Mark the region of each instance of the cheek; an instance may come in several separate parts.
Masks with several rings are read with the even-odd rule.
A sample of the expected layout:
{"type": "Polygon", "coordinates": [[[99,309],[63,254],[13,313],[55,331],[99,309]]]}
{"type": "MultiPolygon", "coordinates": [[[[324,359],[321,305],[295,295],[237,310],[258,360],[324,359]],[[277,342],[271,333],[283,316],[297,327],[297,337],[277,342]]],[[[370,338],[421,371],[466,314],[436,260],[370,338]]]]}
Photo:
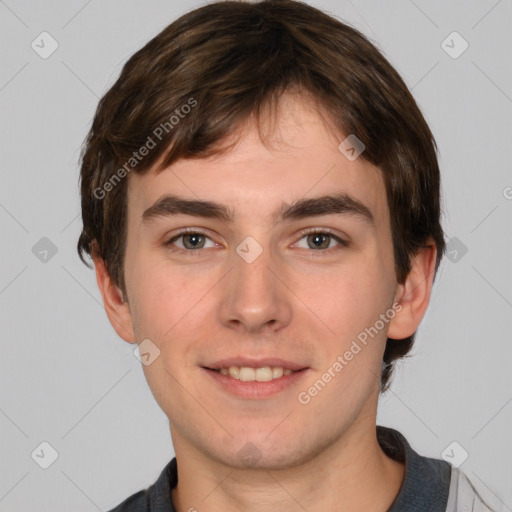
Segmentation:
{"type": "Polygon", "coordinates": [[[328,388],[316,402],[317,406],[333,400],[343,405],[343,410],[350,410],[358,404],[363,397],[370,396],[379,382],[382,357],[386,341],[389,324],[378,320],[389,308],[388,300],[389,290],[383,270],[375,260],[369,261],[360,260],[365,264],[347,266],[347,270],[341,269],[320,283],[315,284],[312,309],[319,312],[318,315],[329,328],[322,341],[324,354],[317,369],[323,382],[329,381],[328,388]]]}
{"type": "Polygon", "coordinates": [[[363,264],[342,267],[321,279],[312,280],[309,284],[310,293],[304,296],[310,297],[307,302],[330,329],[332,334],[339,339],[347,340],[355,336],[364,328],[374,324],[379,317],[389,306],[387,302],[390,294],[377,262],[361,260],[363,264]]]}
{"type": "Polygon", "coordinates": [[[186,315],[188,302],[186,295],[182,290],[179,281],[174,281],[174,285],[170,279],[153,279],[153,276],[146,276],[138,282],[136,294],[134,313],[136,317],[136,323],[143,332],[141,334],[152,339],[162,341],[174,331],[172,330],[179,329],[180,318],[182,318],[186,315]]]}
{"type": "Polygon", "coordinates": [[[201,328],[201,323],[209,297],[214,297],[214,292],[210,291],[215,283],[215,276],[196,272],[192,273],[189,269],[159,261],[152,264],[148,263],[134,268],[130,276],[134,307],[132,311],[142,336],[153,340],[164,349],[170,340],[186,338],[188,333],[201,328]]]}

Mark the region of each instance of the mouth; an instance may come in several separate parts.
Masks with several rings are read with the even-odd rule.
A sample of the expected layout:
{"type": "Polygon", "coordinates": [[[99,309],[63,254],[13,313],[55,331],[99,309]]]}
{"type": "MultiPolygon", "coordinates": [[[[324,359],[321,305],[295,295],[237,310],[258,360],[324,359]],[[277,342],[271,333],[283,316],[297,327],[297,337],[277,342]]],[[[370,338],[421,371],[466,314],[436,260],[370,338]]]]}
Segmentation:
{"type": "Polygon", "coordinates": [[[302,370],[294,370],[280,366],[264,366],[256,368],[245,366],[230,366],[228,367],[223,367],[219,369],[207,368],[205,369],[213,371],[240,381],[248,382],[252,381],[265,382],[271,381],[296,372],[301,371],[302,370]]]}
{"type": "Polygon", "coordinates": [[[256,360],[242,359],[225,359],[202,367],[211,378],[226,391],[239,397],[252,399],[263,398],[269,398],[298,383],[310,368],[304,365],[280,359],[273,358],[256,360]]]}

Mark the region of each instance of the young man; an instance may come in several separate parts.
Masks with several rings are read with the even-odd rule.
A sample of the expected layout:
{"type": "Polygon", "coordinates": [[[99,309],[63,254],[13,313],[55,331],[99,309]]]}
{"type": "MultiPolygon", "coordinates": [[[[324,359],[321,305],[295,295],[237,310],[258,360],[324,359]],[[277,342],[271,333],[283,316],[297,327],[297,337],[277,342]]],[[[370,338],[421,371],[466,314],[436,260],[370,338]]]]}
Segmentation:
{"type": "Polygon", "coordinates": [[[133,56],[124,67],[119,79],[101,100],[82,154],[81,180],[83,229],[77,249],[92,256],[107,315],[117,333],[127,342],[138,344],[145,375],[154,397],[168,418],[176,457],[166,466],[155,484],[125,500],[114,511],[335,511],[435,511],[490,510],[462,473],[442,460],[419,456],[398,431],[376,425],[377,397],[388,387],[394,362],[409,351],[429,302],[432,285],[445,245],[440,219],[439,174],[434,138],[405,84],[379,51],[359,32],[308,5],[290,0],[271,0],[255,3],[223,2],[206,5],[179,18],[133,56]]]}

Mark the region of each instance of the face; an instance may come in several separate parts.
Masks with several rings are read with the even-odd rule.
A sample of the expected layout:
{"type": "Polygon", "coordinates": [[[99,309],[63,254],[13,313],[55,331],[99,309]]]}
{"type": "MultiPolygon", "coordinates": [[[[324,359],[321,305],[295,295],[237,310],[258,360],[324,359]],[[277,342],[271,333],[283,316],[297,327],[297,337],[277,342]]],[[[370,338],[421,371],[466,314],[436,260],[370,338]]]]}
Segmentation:
{"type": "Polygon", "coordinates": [[[255,126],[248,123],[237,146],[226,154],[206,159],[180,160],[164,171],[130,176],[128,188],[127,244],[125,258],[125,276],[130,320],[138,343],[147,338],[161,351],[151,364],[142,366],[153,395],[169,419],[176,452],[184,445],[192,446],[211,459],[237,467],[246,467],[248,454],[253,467],[279,468],[307,461],[338,440],[353,424],[374,425],[382,357],[388,332],[394,321],[389,314],[397,294],[389,213],[381,171],[359,157],[352,162],[337,148],[343,139],[299,97],[285,95],[269,145],[262,144],[255,126]],[[209,210],[182,210],[164,199],[169,195],[192,201],[209,201],[225,207],[232,218],[218,218],[209,210]],[[312,200],[307,208],[289,208],[303,200],[312,200]],[[340,201],[313,201],[324,196],[336,196],[340,201]]]}

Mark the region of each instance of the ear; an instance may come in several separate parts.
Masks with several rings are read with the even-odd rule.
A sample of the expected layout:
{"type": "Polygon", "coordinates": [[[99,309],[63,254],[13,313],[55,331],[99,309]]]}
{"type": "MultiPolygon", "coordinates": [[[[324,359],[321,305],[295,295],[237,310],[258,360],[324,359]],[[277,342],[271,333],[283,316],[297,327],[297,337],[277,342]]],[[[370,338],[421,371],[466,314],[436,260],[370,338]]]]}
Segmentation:
{"type": "Polygon", "coordinates": [[[425,313],[429,303],[435,271],[436,255],[437,253],[435,243],[429,239],[427,246],[421,248],[413,258],[411,264],[411,269],[404,283],[399,284],[395,296],[395,303],[400,304],[401,308],[396,314],[390,323],[390,327],[387,336],[392,339],[403,339],[408,337],[415,333],[425,313]]]}
{"type": "Polygon", "coordinates": [[[131,314],[128,303],[123,300],[123,293],[112,281],[105,264],[104,260],[97,256],[94,260],[97,283],[101,293],[105,310],[110,322],[119,336],[126,341],[130,343],[136,343],[136,338],[133,326],[131,314]]]}

